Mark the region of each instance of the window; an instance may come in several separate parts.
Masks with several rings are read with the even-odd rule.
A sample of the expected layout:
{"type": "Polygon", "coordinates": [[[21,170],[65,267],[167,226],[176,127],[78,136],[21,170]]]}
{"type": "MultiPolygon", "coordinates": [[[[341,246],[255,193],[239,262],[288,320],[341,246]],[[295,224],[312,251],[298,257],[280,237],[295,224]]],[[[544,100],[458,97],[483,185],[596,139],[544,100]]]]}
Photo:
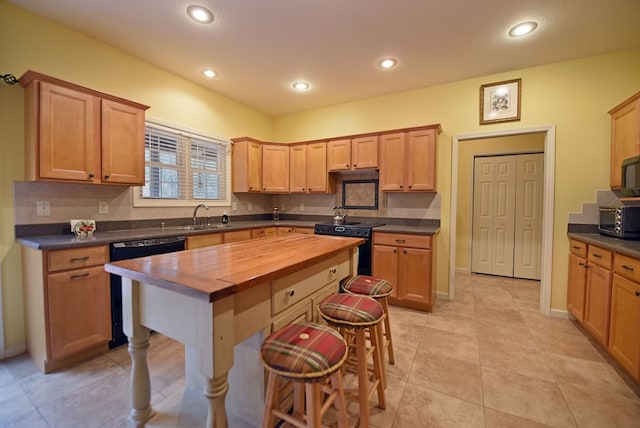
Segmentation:
{"type": "Polygon", "coordinates": [[[230,205],[229,141],[173,126],[147,121],[145,131],[145,185],[134,191],[134,206],[191,206],[195,202],[206,202],[212,205],[230,205]]]}

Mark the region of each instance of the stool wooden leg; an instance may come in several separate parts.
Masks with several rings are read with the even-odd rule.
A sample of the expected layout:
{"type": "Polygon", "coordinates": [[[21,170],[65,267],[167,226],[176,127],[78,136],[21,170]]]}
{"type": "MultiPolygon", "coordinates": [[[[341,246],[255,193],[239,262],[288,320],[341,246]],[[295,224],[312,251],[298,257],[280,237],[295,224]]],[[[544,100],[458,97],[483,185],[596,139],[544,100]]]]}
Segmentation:
{"type": "MultiPolygon", "coordinates": [[[[380,378],[384,388],[386,389],[386,376],[385,357],[385,353],[384,346],[381,344],[385,343],[384,340],[383,323],[379,323],[372,328],[376,333],[378,346],[376,346],[377,355],[381,362],[382,370],[380,378]]],[[[382,316],[386,318],[385,314],[382,316]]]]}
{"type": "Polygon", "coordinates": [[[385,345],[387,349],[389,361],[390,364],[394,364],[395,360],[393,348],[393,344],[391,332],[389,313],[388,300],[386,296],[381,299],[381,303],[383,307],[383,310],[386,315],[384,322],[384,335],[386,340],[385,345]]]}
{"type": "Polygon", "coordinates": [[[312,383],[306,383],[305,386],[306,397],[307,427],[312,428],[321,427],[321,421],[322,415],[321,411],[323,399],[322,385],[318,382],[314,382],[312,383]]]}
{"type": "Polygon", "coordinates": [[[266,399],[265,406],[262,423],[262,428],[272,428],[275,423],[275,418],[272,412],[275,403],[279,404],[280,400],[279,391],[279,380],[276,374],[270,372],[266,392],[266,399]]]}
{"type": "Polygon", "coordinates": [[[337,370],[334,374],[331,375],[331,386],[334,391],[336,391],[336,396],[334,401],[334,405],[337,411],[337,420],[338,428],[348,428],[348,419],[346,405],[342,380],[342,374],[341,370],[337,370]]]}
{"type": "Polygon", "coordinates": [[[365,328],[358,328],[355,332],[356,336],[355,340],[356,344],[356,348],[358,385],[359,405],[360,427],[365,428],[369,428],[369,401],[368,403],[369,392],[367,362],[366,339],[365,328]]]}
{"type": "Polygon", "coordinates": [[[296,417],[301,418],[305,413],[305,384],[298,382],[293,382],[293,413],[296,417]]]}
{"type": "Polygon", "coordinates": [[[372,351],[373,361],[374,381],[376,385],[378,401],[378,407],[382,409],[386,409],[386,402],[384,389],[385,387],[383,380],[383,370],[382,363],[383,359],[380,355],[384,355],[380,351],[382,348],[378,339],[379,336],[375,330],[380,328],[381,324],[379,323],[375,326],[369,327],[374,330],[370,332],[372,347],[377,348],[372,351]]]}

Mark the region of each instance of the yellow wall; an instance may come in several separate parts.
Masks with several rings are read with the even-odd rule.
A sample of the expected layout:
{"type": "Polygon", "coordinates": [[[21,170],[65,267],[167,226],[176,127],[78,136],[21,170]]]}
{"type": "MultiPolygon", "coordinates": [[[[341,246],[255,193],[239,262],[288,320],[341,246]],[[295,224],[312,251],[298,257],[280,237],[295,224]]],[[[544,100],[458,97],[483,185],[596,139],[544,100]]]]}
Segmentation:
{"type": "MultiPolygon", "coordinates": [[[[66,28],[45,20],[0,0],[0,40],[4,41],[0,50],[0,74],[10,73],[18,77],[29,69],[151,106],[147,112],[147,116],[228,138],[246,135],[269,141],[272,137],[272,119],[264,114],[151,65],[114,48],[66,28]]],[[[23,88],[19,85],[10,86],[0,83],[0,196],[2,203],[0,214],[0,256],[2,278],[5,343],[8,348],[24,343],[24,328],[22,304],[22,288],[20,246],[14,242],[13,181],[24,180],[23,88]]]]}
{"type": "Polygon", "coordinates": [[[441,232],[437,238],[438,242],[437,266],[438,270],[437,290],[443,292],[448,290],[450,224],[451,136],[548,125],[556,125],[556,153],[555,196],[551,309],[566,310],[567,257],[568,245],[566,236],[568,213],[581,211],[582,202],[594,202],[595,189],[607,189],[609,185],[610,132],[608,110],[640,90],[640,49],[629,51],[524,69],[333,106],[275,118],[275,139],[285,141],[310,140],[329,136],[438,123],[442,124],[443,132],[439,138],[437,161],[437,190],[442,195],[441,232]],[[522,77],[522,114],[519,122],[479,126],[479,85],[522,77]]]}
{"type": "Polygon", "coordinates": [[[458,169],[457,173],[458,183],[456,222],[456,269],[470,271],[471,222],[472,211],[473,169],[474,156],[481,155],[533,152],[542,152],[544,148],[545,137],[543,132],[522,135],[460,141],[458,155],[458,169]]]}

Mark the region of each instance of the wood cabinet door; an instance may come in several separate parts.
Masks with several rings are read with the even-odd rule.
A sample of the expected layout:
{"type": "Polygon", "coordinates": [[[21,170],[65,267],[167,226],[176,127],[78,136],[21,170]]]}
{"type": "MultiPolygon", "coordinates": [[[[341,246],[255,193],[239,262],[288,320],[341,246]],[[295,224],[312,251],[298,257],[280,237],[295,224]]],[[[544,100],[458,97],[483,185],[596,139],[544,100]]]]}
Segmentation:
{"type": "Polygon", "coordinates": [[[384,134],[379,137],[380,154],[379,161],[380,166],[379,177],[380,191],[403,191],[405,186],[404,171],[405,143],[405,133],[401,132],[400,133],[384,134]]]}
{"type": "Polygon", "coordinates": [[[304,193],[308,191],[307,186],[307,170],[308,166],[307,161],[307,146],[303,144],[289,146],[290,156],[290,193],[304,193]]]}
{"type": "Polygon", "coordinates": [[[622,162],[627,158],[640,155],[640,93],[625,102],[621,107],[615,108],[609,112],[611,115],[611,153],[610,176],[610,186],[613,190],[621,188],[622,184],[621,170],[622,162]]]}
{"type": "Polygon", "coordinates": [[[339,140],[332,140],[327,142],[327,167],[328,171],[334,171],[349,170],[351,167],[351,139],[341,139],[339,140]]]}
{"type": "Polygon", "coordinates": [[[145,111],[132,106],[110,100],[101,100],[102,119],[101,134],[101,147],[102,173],[101,180],[106,183],[112,183],[132,185],[144,185],[145,175],[145,111]]]}
{"type": "Polygon", "coordinates": [[[91,95],[45,82],[40,82],[40,87],[38,152],[39,165],[37,178],[71,180],[87,182],[100,182],[100,100],[91,95]]]}
{"type": "Polygon", "coordinates": [[[205,247],[221,244],[223,243],[223,233],[217,233],[213,234],[205,234],[199,235],[187,236],[186,241],[186,250],[205,247]]]}
{"type": "Polygon", "coordinates": [[[576,318],[582,325],[584,322],[585,301],[586,291],[586,263],[585,259],[578,257],[573,254],[569,254],[568,280],[567,297],[567,308],[576,318]]]}
{"type": "Polygon", "coordinates": [[[289,147],[285,145],[277,145],[263,144],[262,147],[262,191],[269,193],[288,193],[290,184],[289,167],[289,147]]]}
{"type": "Polygon", "coordinates": [[[608,341],[611,294],[612,272],[597,265],[589,264],[588,267],[587,277],[586,300],[584,322],[584,326],[600,344],[606,348],[608,347],[608,341]]]}
{"type": "Polygon", "coordinates": [[[307,145],[306,150],[307,161],[306,162],[306,179],[307,191],[311,193],[324,193],[328,192],[327,151],[327,146],[325,142],[320,142],[316,143],[311,143],[307,145]]]}
{"type": "Polygon", "coordinates": [[[109,275],[101,265],[95,267],[73,270],[48,275],[47,288],[47,300],[49,316],[48,334],[49,338],[49,355],[55,360],[71,355],[98,344],[108,342],[111,338],[110,292],[109,275]]]}
{"type": "Polygon", "coordinates": [[[405,162],[406,168],[406,191],[435,191],[436,185],[436,132],[431,129],[427,130],[411,131],[406,134],[405,162]]]}
{"type": "Polygon", "coordinates": [[[608,350],[615,359],[634,377],[636,381],[640,381],[640,285],[614,274],[612,289],[610,334],[608,350]]]}
{"type": "Polygon", "coordinates": [[[394,288],[393,292],[391,296],[398,297],[398,248],[393,246],[379,245],[373,245],[372,258],[372,275],[379,278],[382,278],[390,282],[394,288]]]}
{"type": "Polygon", "coordinates": [[[258,142],[245,140],[235,141],[232,147],[232,188],[233,192],[260,192],[262,188],[262,151],[261,146],[258,142]]]}
{"type": "Polygon", "coordinates": [[[378,167],[378,135],[372,135],[370,136],[359,137],[351,140],[352,169],[370,169],[378,167]]]}
{"type": "Polygon", "coordinates": [[[248,240],[252,238],[250,229],[246,229],[244,230],[239,230],[227,232],[224,232],[224,237],[223,239],[224,243],[236,242],[248,240]]]}
{"type": "Polygon", "coordinates": [[[399,270],[398,285],[398,297],[402,299],[425,305],[432,304],[431,279],[431,271],[432,267],[431,254],[431,250],[415,248],[398,248],[399,255],[398,272],[399,270]]]}

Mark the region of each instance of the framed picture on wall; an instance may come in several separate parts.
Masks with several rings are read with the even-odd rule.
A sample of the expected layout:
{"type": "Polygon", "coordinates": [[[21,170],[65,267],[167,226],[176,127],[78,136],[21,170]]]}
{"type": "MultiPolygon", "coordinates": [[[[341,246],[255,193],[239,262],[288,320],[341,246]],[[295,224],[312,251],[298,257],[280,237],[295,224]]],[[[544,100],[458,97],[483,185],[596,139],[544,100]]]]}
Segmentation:
{"type": "Polygon", "coordinates": [[[519,121],[521,114],[521,78],[481,85],[480,90],[480,125],[513,121],[519,121]]]}

